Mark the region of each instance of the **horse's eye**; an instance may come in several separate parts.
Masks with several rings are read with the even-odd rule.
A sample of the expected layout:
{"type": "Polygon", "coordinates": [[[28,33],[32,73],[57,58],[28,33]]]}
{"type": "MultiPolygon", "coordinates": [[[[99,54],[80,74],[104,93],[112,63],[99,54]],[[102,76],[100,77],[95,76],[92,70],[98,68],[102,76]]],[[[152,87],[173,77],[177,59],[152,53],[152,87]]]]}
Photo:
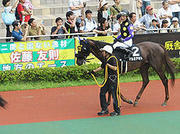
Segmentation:
{"type": "Polygon", "coordinates": [[[80,50],[81,52],[82,47],[80,46],[77,47],[79,52],[80,50]]]}

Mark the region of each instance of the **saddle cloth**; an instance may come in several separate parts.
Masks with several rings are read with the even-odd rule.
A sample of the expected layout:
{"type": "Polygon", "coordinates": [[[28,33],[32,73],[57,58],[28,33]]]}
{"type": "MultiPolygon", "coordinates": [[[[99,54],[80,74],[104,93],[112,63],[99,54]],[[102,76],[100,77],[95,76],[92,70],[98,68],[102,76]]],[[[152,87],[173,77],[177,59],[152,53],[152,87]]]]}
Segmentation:
{"type": "Polygon", "coordinates": [[[116,49],[113,51],[114,55],[119,59],[117,60],[124,61],[130,61],[134,62],[137,61],[141,61],[143,59],[141,55],[141,51],[140,51],[139,47],[134,44],[129,48],[126,48],[133,52],[133,54],[129,57],[126,56],[126,54],[125,50],[117,49],[116,49]]]}

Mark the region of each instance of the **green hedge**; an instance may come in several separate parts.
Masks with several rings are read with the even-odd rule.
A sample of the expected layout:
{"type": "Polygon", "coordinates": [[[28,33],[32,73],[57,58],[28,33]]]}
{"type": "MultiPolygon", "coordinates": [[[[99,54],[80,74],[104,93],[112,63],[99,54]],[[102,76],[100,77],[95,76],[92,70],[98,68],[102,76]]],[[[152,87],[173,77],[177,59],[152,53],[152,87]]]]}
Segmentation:
{"type": "MultiPolygon", "coordinates": [[[[76,81],[82,79],[92,79],[91,76],[87,75],[87,71],[88,72],[100,66],[97,64],[88,64],[90,65],[76,66],[71,66],[60,68],[47,68],[35,69],[31,69],[19,71],[0,71],[0,81],[1,83],[9,81],[13,82],[22,81],[52,81],[56,82],[71,81],[76,81]]],[[[176,69],[179,73],[180,69],[180,59],[173,59],[173,61],[176,66],[176,69]]],[[[127,73],[123,75],[126,75],[131,76],[139,74],[139,70],[135,70],[127,73]]],[[[103,77],[103,71],[101,71],[96,74],[97,77],[103,77]]],[[[149,72],[150,76],[151,75],[157,74],[151,69],[149,72]]]]}

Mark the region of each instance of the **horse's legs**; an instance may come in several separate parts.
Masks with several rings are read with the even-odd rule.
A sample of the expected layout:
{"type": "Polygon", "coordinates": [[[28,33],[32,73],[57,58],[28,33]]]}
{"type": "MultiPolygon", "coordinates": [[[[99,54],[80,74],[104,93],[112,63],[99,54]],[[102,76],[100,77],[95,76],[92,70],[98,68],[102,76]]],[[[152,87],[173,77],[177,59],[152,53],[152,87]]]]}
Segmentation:
{"type": "Polygon", "coordinates": [[[135,107],[137,105],[139,100],[141,97],[144,90],[149,82],[149,78],[148,73],[149,65],[147,64],[145,65],[141,67],[140,66],[140,71],[143,81],[143,82],[142,86],[137,96],[136,97],[134,104],[135,107]]]}
{"type": "Polygon", "coordinates": [[[162,106],[166,106],[167,104],[168,99],[169,101],[169,95],[168,84],[168,80],[166,76],[165,75],[164,71],[163,70],[159,68],[157,71],[156,69],[156,71],[160,78],[164,86],[165,90],[165,99],[163,103],[162,102],[162,106]]]}
{"type": "Polygon", "coordinates": [[[5,108],[5,107],[7,103],[6,99],[5,101],[0,95],[0,106],[4,108],[5,108]]]}
{"type": "Polygon", "coordinates": [[[121,92],[120,96],[123,101],[129,104],[133,104],[133,101],[129,99],[128,99],[122,95],[122,94],[121,92]]]}
{"type": "MultiPolygon", "coordinates": [[[[120,96],[123,101],[129,104],[133,104],[133,101],[129,99],[128,99],[122,95],[122,94],[121,92],[120,96]]],[[[111,92],[108,92],[108,100],[107,104],[110,105],[111,101],[111,96],[112,96],[111,92]]]]}

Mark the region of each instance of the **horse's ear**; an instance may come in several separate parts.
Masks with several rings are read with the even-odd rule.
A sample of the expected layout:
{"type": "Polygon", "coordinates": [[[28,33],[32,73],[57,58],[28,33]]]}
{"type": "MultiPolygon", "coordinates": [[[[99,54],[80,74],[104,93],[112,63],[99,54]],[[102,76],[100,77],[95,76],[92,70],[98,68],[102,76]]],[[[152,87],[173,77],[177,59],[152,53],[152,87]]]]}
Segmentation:
{"type": "Polygon", "coordinates": [[[79,41],[81,41],[81,39],[79,35],[78,36],[79,41]]]}
{"type": "Polygon", "coordinates": [[[81,36],[78,36],[79,42],[81,45],[81,41],[82,41],[80,37],[81,36]]]}

